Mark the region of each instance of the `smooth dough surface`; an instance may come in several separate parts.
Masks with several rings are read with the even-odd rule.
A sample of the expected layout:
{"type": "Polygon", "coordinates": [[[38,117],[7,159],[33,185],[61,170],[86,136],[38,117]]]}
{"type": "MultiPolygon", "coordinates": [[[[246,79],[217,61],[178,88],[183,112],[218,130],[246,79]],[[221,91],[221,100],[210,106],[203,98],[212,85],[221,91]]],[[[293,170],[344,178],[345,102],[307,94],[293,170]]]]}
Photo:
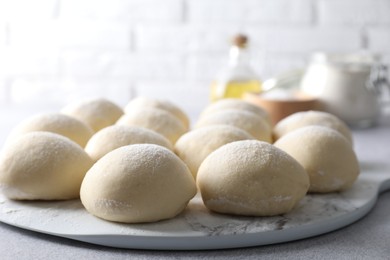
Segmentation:
{"type": "Polygon", "coordinates": [[[190,121],[188,117],[184,111],[177,106],[171,102],[166,100],[161,100],[143,97],[138,97],[136,98],[131,100],[125,107],[125,113],[129,113],[134,109],[136,109],[140,107],[152,107],[161,109],[166,111],[169,112],[176,117],[182,122],[186,129],[187,130],[189,129],[190,125],[190,121]]]}
{"type": "Polygon", "coordinates": [[[341,191],[349,188],[355,181],[359,174],[359,164],[356,155],[347,139],[338,132],[330,128],[319,126],[307,126],[295,130],[285,135],[276,141],[274,145],[288,153],[298,161],[306,170],[310,178],[310,192],[319,192],[323,193],[341,191]]]}
{"type": "Polygon", "coordinates": [[[61,110],[61,113],[74,117],[87,124],[96,132],[103,128],[113,124],[124,114],[123,110],[119,106],[112,102],[106,99],[102,98],[94,98],[92,99],[88,99],[73,103],[66,106],[61,110]]]}
{"type": "Polygon", "coordinates": [[[23,121],[13,129],[6,142],[9,142],[21,135],[31,132],[40,131],[45,131],[59,134],[68,138],[77,143],[82,147],[84,147],[93,134],[94,132],[88,125],[77,119],[60,113],[46,113],[44,114],[39,114],[31,117],[23,121]]]}
{"type": "Polygon", "coordinates": [[[0,186],[3,194],[11,199],[22,200],[54,200],[73,199],[79,197],[80,186],[85,174],[93,164],[93,162],[80,146],[66,138],[60,135],[48,132],[32,132],[21,136],[5,147],[0,156],[0,186]]]}
{"type": "Polygon", "coordinates": [[[254,139],[249,133],[239,128],[228,125],[214,125],[193,130],[185,134],[179,138],[174,147],[176,153],[188,166],[195,179],[200,165],[209,154],[221,146],[231,142],[250,139],[254,139]]]}
{"type": "Polygon", "coordinates": [[[179,119],[178,119],[170,113],[164,110],[156,108],[145,108],[141,108],[133,109],[124,115],[118,120],[116,124],[121,125],[138,126],[147,128],[152,130],[164,136],[173,144],[177,141],[178,138],[186,132],[186,129],[179,119]]]}
{"type": "Polygon", "coordinates": [[[270,144],[255,140],[245,140],[227,144],[214,151],[204,160],[199,169],[197,179],[197,185],[201,192],[202,198],[207,208],[220,213],[225,213],[238,215],[257,216],[272,216],[286,213],[292,210],[297,203],[305,196],[309,186],[309,181],[308,176],[302,166],[294,159],[286,153],[270,144]]]}
{"type": "Polygon", "coordinates": [[[269,124],[260,117],[253,113],[248,111],[231,109],[226,109],[210,114],[204,116],[200,118],[196,124],[195,128],[213,125],[229,125],[237,127],[243,129],[255,138],[262,141],[268,142],[272,142],[272,130],[269,124]]]}
{"type": "Polygon", "coordinates": [[[217,112],[229,109],[229,110],[232,109],[248,111],[256,114],[262,118],[268,123],[271,124],[271,119],[269,113],[264,109],[260,107],[240,99],[226,98],[228,99],[222,99],[208,105],[202,112],[200,116],[200,118],[207,115],[217,112]]]}
{"type": "Polygon", "coordinates": [[[348,127],[342,120],[335,116],[331,114],[326,112],[316,111],[304,111],[295,113],[283,119],[276,124],[273,131],[276,140],[288,133],[296,129],[307,126],[312,125],[316,125],[328,127],[339,132],[352,144],[353,142],[352,134],[348,127]]]}
{"type": "Polygon", "coordinates": [[[195,182],[187,166],[171,151],[161,146],[150,144],[134,144],[116,149],[101,158],[87,173],[82,183],[80,195],[82,203],[90,213],[105,220],[129,223],[152,222],[174,217],[183,210],[196,193],[196,187],[195,182]]]}
{"type": "Polygon", "coordinates": [[[85,150],[93,160],[97,161],[106,154],[111,151],[117,148],[128,145],[135,144],[147,143],[159,145],[163,146],[173,151],[173,145],[163,136],[154,131],[145,128],[133,126],[119,125],[114,125],[104,128],[99,131],[94,135],[92,137],[86,145],[85,150]]]}

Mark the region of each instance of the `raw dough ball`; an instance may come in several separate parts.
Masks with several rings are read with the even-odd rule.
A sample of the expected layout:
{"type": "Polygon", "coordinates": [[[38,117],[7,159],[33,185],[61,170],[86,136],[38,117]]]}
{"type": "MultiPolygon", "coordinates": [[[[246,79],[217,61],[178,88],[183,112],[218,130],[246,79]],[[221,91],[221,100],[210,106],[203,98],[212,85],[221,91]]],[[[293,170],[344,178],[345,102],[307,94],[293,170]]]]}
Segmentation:
{"type": "Polygon", "coordinates": [[[250,139],[255,139],[245,131],[233,126],[225,125],[214,125],[197,129],[196,129],[185,134],[179,138],[175,145],[175,151],[178,155],[187,165],[191,171],[192,175],[196,178],[198,169],[203,160],[212,152],[223,145],[231,142],[250,139]]]}
{"type": "Polygon", "coordinates": [[[257,216],[270,216],[282,214],[289,212],[305,195],[309,186],[309,180],[305,171],[299,163],[286,153],[270,144],[264,142],[253,140],[245,140],[227,144],[214,151],[204,160],[199,169],[197,179],[197,184],[201,192],[202,198],[207,208],[216,212],[240,215],[257,216]]]}
{"type": "Polygon", "coordinates": [[[285,135],[275,142],[275,146],[285,151],[293,157],[304,167],[308,174],[310,179],[310,192],[319,192],[323,193],[344,190],[350,187],[358,177],[359,171],[359,166],[357,158],[349,142],[338,132],[329,128],[320,126],[307,126],[295,130],[285,135]]]}
{"type": "Polygon", "coordinates": [[[161,146],[150,144],[136,144],[119,148],[109,153],[99,160],[87,173],[82,183],[80,195],[82,203],[91,214],[106,220],[129,223],[150,222],[171,218],[177,215],[185,208],[189,201],[196,193],[196,185],[187,166],[171,151],[161,146]]]}
{"type": "Polygon", "coordinates": [[[61,113],[74,117],[86,123],[96,132],[103,128],[114,124],[123,114],[123,110],[118,106],[112,102],[108,100],[101,98],[96,99],[89,99],[74,103],[68,105],[61,110],[61,113]]]}
{"type": "Polygon", "coordinates": [[[132,144],[136,144],[147,143],[160,145],[165,147],[171,150],[173,150],[172,144],[163,136],[159,134],[154,131],[144,128],[140,127],[121,125],[115,125],[104,128],[95,134],[89,141],[85,148],[85,150],[93,160],[97,161],[106,154],[111,151],[117,148],[128,145],[132,144]]]}
{"type": "Polygon", "coordinates": [[[179,107],[172,103],[166,100],[159,100],[143,97],[137,97],[129,102],[126,106],[124,110],[125,110],[125,113],[129,113],[134,109],[142,107],[149,107],[158,108],[166,111],[169,112],[176,117],[182,122],[186,129],[187,130],[188,130],[190,125],[190,121],[187,115],[179,107]]]}
{"type": "Polygon", "coordinates": [[[353,142],[352,136],[351,132],[346,124],[341,120],[335,116],[331,114],[326,112],[316,111],[305,111],[295,113],[283,119],[276,124],[273,131],[276,140],[288,133],[296,129],[307,126],[312,125],[316,125],[328,127],[339,132],[352,144],[353,142]]]}
{"type": "Polygon", "coordinates": [[[207,106],[202,112],[200,116],[200,118],[216,112],[222,111],[227,109],[231,110],[232,109],[248,111],[256,114],[266,121],[267,123],[271,124],[271,120],[270,116],[266,110],[260,107],[240,99],[226,98],[228,99],[222,99],[207,106]]]}
{"type": "Polygon", "coordinates": [[[78,198],[81,183],[88,169],[92,166],[93,162],[80,146],[66,138],[60,135],[48,132],[32,132],[21,136],[7,146],[2,152],[0,158],[0,186],[3,194],[10,199],[25,200],[58,200],[78,198]]]}
{"type": "Polygon", "coordinates": [[[93,134],[93,130],[87,125],[79,120],[73,117],[58,113],[47,113],[33,116],[22,122],[13,130],[8,138],[7,142],[9,142],[23,134],[31,132],[41,131],[45,131],[59,134],[68,138],[77,143],[82,147],[84,147],[93,134]]]}
{"type": "Polygon", "coordinates": [[[270,125],[261,118],[255,114],[251,112],[240,110],[227,109],[225,110],[219,111],[200,118],[196,125],[196,128],[213,125],[231,125],[243,129],[257,139],[263,141],[268,142],[272,142],[272,131],[270,125]]]}
{"type": "Polygon", "coordinates": [[[134,109],[123,115],[117,122],[118,125],[124,125],[145,127],[163,135],[173,144],[177,141],[178,138],[186,132],[186,130],[184,126],[179,119],[178,119],[170,113],[164,110],[156,108],[137,108],[139,109],[134,109]]]}

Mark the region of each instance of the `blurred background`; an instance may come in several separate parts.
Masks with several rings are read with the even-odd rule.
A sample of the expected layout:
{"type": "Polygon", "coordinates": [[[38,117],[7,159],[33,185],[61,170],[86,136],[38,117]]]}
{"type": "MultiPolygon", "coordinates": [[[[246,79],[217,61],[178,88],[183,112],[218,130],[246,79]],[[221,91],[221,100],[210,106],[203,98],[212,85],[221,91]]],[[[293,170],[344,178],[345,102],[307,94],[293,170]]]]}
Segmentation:
{"type": "Polygon", "coordinates": [[[231,36],[239,32],[248,34],[252,65],[263,81],[287,70],[306,66],[310,53],[317,51],[336,52],[352,52],[364,49],[382,54],[385,64],[390,62],[390,0],[152,0],[0,0],[0,103],[5,105],[42,103],[62,105],[79,98],[93,96],[104,96],[124,106],[134,95],[146,95],[152,97],[167,98],[188,109],[200,109],[207,104],[210,84],[220,68],[227,63],[231,36]]]}

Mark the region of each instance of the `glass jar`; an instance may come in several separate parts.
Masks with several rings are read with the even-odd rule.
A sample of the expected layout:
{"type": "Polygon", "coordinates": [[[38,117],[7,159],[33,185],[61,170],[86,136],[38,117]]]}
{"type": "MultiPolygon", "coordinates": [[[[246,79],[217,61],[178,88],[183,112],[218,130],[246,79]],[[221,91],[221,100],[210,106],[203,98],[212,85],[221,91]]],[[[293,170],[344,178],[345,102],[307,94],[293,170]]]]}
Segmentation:
{"type": "Polygon", "coordinates": [[[302,91],[318,98],[321,104],[321,109],[337,116],[351,126],[364,127],[368,127],[374,125],[377,121],[380,115],[381,107],[384,99],[384,92],[389,90],[389,86],[386,73],[382,72],[387,68],[380,61],[380,56],[368,54],[336,54],[316,53],[312,57],[309,65],[301,81],[301,87],[302,91]]]}

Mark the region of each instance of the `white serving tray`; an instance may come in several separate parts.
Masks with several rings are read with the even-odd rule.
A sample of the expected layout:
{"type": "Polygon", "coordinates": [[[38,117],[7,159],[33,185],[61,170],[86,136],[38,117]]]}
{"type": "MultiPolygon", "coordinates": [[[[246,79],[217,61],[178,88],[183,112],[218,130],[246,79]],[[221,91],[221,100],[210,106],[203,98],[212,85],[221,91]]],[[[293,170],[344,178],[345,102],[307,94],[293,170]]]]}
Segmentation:
{"type": "Polygon", "coordinates": [[[165,250],[195,250],[232,248],[265,245],[296,240],[322,234],[345,226],[350,224],[367,214],[374,205],[379,193],[390,188],[390,165],[378,165],[364,169],[364,164],[358,180],[350,190],[340,193],[307,195],[292,212],[281,216],[271,217],[241,217],[211,213],[204,206],[199,196],[195,197],[184,212],[174,219],[147,224],[123,224],[104,221],[89,214],[83,207],[79,200],[52,202],[32,202],[10,201],[0,194],[0,221],[15,226],[25,229],[100,245],[123,248],[165,250]]]}

